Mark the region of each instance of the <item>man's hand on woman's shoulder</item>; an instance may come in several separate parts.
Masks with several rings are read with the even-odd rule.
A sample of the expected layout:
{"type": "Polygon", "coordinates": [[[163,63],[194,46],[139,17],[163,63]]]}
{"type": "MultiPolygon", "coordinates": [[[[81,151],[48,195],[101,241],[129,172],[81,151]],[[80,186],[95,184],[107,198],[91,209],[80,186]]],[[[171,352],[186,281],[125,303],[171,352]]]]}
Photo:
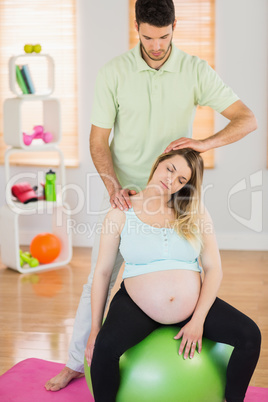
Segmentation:
{"type": "Polygon", "coordinates": [[[114,208],[118,208],[121,210],[127,210],[132,207],[130,199],[130,196],[135,195],[137,191],[133,190],[120,188],[116,188],[110,195],[110,202],[112,207],[114,208]]]}

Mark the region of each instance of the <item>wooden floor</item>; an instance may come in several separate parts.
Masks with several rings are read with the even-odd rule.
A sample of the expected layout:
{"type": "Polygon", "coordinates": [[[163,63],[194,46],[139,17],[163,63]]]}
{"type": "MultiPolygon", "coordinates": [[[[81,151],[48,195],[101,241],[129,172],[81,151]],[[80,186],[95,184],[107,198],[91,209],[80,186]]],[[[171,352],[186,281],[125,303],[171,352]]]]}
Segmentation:
{"type": "MultiPolygon", "coordinates": [[[[58,270],[34,274],[20,274],[1,265],[0,266],[0,376],[16,363],[27,358],[34,357],[62,363],[67,362],[68,350],[75,315],[83,285],[86,281],[90,270],[90,261],[91,249],[75,248],[71,264],[58,270]]],[[[224,277],[219,296],[251,317],[260,327],[263,338],[261,355],[258,365],[251,382],[252,386],[268,387],[268,252],[221,251],[224,273],[224,277]]],[[[118,287],[121,280],[122,270],[114,290],[118,287]]]]}

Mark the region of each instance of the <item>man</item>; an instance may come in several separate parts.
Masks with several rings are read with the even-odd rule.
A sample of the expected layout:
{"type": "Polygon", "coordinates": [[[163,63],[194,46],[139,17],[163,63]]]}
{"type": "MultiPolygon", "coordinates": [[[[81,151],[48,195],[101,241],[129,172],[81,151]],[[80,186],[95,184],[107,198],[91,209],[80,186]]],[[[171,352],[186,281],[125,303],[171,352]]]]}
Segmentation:
{"type": "MultiPolygon", "coordinates": [[[[97,79],[91,123],[90,146],[92,159],[105,185],[106,191],[101,209],[103,211],[111,205],[115,208],[126,209],[131,207],[130,196],[143,189],[146,185],[152,163],[159,154],[174,149],[189,147],[197,151],[202,152],[235,142],[257,128],[256,120],[252,112],[222,81],[212,68],[204,61],[189,55],[176,48],[172,43],[173,32],[176,26],[174,5],[172,0],[136,0],[136,26],[140,41],[136,47],[109,62],[100,70],[97,79]],[[196,105],[209,106],[230,120],[229,124],[222,130],[214,135],[203,140],[192,140],[192,127],[196,105]],[[109,147],[109,138],[112,128],[114,128],[114,137],[109,147]]],[[[76,317],[70,349],[70,359],[64,369],[45,385],[48,390],[55,391],[64,387],[74,378],[83,375],[84,352],[91,326],[91,310],[90,299],[91,285],[98,254],[100,236],[96,234],[92,253],[91,272],[88,282],[84,287],[76,317]]],[[[109,290],[111,290],[123,261],[122,256],[118,253],[109,290]]]]}

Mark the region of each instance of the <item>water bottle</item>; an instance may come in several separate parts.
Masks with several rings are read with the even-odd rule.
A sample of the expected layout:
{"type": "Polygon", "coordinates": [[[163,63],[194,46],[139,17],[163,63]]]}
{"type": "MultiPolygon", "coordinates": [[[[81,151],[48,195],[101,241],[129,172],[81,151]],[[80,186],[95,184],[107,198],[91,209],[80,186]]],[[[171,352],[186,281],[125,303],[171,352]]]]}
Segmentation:
{"type": "Polygon", "coordinates": [[[56,201],[56,173],[50,169],[49,172],[46,173],[45,192],[45,197],[46,201],[56,201]]]}

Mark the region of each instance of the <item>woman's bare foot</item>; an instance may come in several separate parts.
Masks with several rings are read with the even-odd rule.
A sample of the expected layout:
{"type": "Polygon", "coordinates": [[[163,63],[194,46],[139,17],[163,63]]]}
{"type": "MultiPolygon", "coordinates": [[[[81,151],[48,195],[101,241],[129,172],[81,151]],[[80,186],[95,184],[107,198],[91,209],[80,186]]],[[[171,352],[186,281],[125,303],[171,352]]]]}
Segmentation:
{"type": "Polygon", "coordinates": [[[83,373],[75,371],[65,366],[60,373],[51,379],[45,384],[45,388],[48,390],[53,391],[57,391],[61,389],[66,387],[72,379],[77,378],[83,377],[84,375],[83,373]]]}

